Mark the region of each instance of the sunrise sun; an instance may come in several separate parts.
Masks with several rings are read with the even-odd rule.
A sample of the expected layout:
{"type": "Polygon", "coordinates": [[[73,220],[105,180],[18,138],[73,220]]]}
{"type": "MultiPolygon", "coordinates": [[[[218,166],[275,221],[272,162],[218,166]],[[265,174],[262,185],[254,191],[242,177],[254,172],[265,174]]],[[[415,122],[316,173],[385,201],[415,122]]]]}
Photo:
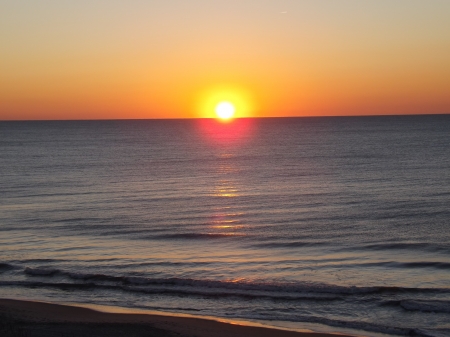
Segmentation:
{"type": "Polygon", "coordinates": [[[227,101],[223,101],[223,102],[218,103],[215,108],[216,115],[221,119],[224,120],[228,120],[232,118],[233,118],[235,111],[235,106],[231,103],[227,101]]]}

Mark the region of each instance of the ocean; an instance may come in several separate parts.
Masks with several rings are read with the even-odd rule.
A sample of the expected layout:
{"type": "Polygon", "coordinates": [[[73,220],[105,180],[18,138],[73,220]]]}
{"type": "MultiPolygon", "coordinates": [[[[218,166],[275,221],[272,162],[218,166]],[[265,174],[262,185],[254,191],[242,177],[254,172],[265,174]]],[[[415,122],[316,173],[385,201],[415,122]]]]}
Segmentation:
{"type": "Polygon", "coordinates": [[[450,115],[238,119],[228,123],[206,120],[39,121],[19,122],[0,122],[0,297],[71,303],[84,303],[261,322],[274,326],[354,333],[369,336],[450,336],[450,115]]]}

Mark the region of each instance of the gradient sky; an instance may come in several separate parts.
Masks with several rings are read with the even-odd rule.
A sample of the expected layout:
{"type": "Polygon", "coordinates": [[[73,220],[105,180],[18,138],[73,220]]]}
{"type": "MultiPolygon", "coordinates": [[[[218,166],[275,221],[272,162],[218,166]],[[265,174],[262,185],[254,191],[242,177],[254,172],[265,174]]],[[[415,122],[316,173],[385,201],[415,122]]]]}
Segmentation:
{"type": "Polygon", "coordinates": [[[299,116],[450,113],[450,0],[313,0],[309,1],[293,0],[146,0],[125,1],[1,0],[0,5],[0,120],[17,119],[85,119],[210,117],[216,100],[227,99],[237,105],[237,116],[299,116]]]}

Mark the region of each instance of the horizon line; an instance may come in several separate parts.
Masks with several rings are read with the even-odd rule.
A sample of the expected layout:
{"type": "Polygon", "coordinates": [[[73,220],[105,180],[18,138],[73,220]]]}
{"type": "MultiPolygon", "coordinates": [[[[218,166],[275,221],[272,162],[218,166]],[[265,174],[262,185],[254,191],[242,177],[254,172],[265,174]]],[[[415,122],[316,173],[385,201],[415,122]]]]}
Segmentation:
{"type": "MultiPolygon", "coordinates": [[[[252,119],[283,119],[306,118],[337,118],[360,117],[390,117],[413,116],[427,116],[450,115],[450,112],[444,112],[442,113],[436,113],[400,114],[380,114],[358,115],[331,115],[309,116],[263,116],[241,117],[233,118],[233,120],[252,119]]],[[[186,118],[180,117],[176,118],[116,118],[94,119],[0,119],[0,122],[33,122],[68,121],[136,121],[141,121],[158,120],[162,121],[167,120],[217,120],[217,118],[213,117],[188,117],[186,118]]]]}

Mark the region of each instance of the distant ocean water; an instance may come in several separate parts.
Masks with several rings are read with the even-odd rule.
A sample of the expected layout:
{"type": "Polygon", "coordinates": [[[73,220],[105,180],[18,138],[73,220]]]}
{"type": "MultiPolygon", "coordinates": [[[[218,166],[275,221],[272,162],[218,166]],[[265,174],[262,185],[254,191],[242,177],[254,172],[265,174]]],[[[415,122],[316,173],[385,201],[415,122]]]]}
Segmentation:
{"type": "Polygon", "coordinates": [[[0,122],[0,297],[88,303],[262,321],[275,325],[359,332],[366,335],[385,334],[395,336],[450,336],[450,115],[424,116],[242,119],[226,124],[206,120],[0,122]]]}

